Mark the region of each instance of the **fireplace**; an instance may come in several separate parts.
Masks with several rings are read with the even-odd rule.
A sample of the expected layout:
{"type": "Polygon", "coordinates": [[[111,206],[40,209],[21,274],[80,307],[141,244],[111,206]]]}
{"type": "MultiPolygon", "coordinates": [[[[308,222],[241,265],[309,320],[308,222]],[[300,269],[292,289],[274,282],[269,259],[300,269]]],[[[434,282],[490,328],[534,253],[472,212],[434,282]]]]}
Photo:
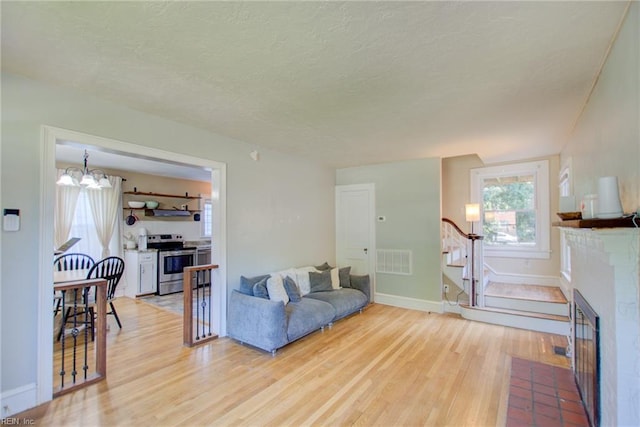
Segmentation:
{"type": "Polygon", "coordinates": [[[573,290],[574,308],[573,316],[574,322],[574,372],[576,383],[588,416],[591,426],[599,426],[600,422],[600,362],[599,339],[599,317],[579,291],[575,289],[573,290]]]}

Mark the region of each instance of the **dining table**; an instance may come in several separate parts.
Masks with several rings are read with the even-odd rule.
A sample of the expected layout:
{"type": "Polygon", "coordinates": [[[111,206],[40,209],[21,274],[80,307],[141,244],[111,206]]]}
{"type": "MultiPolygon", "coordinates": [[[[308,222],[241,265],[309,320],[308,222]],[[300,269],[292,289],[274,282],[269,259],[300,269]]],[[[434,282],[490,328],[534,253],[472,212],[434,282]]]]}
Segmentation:
{"type": "Polygon", "coordinates": [[[78,281],[86,279],[90,269],[77,269],[79,270],[74,270],[54,271],[53,281],[54,285],[57,285],[70,282],[78,281]]]}

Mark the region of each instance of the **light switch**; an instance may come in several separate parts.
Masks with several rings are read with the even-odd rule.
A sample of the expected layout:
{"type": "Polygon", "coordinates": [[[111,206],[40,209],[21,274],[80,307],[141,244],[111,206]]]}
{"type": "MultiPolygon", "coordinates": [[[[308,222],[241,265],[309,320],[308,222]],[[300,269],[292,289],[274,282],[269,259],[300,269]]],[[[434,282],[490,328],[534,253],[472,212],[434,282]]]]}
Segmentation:
{"type": "Polygon", "coordinates": [[[19,209],[4,209],[3,227],[4,231],[19,231],[20,225],[20,213],[19,209]]]}

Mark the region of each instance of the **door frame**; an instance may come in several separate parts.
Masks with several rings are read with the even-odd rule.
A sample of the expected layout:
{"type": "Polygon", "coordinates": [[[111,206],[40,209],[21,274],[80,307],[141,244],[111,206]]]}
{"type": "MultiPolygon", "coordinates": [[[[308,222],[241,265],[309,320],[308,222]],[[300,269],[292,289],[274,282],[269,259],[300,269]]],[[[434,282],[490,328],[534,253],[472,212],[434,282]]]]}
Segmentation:
{"type": "Polygon", "coordinates": [[[339,263],[338,256],[340,252],[338,247],[339,243],[339,221],[340,203],[339,192],[343,190],[352,191],[359,191],[366,190],[369,194],[369,218],[370,216],[369,227],[370,247],[368,251],[368,258],[370,282],[371,293],[369,301],[374,302],[376,287],[376,234],[375,183],[366,183],[364,184],[357,184],[335,185],[335,194],[336,248],[336,262],[339,263]]]}
{"type": "Polygon", "coordinates": [[[53,264],[55,187],[56,175],[56,142],[61,141],[71,141],[133,156],[149,157],[203,167],[211,170],[212,223],[212,258],[219,267],[215,272],[216,282],[220,284],[212,295],[212,306],[218,308],[219,316],[214,320],[213,328],[219,336],[226,336],[227,287],[226,212],[226,163],[186,155],[60,128],[44,125],[41,128],[41,170],[40,195],[41,199],[40,222],[39,273],[37,346],[38,350],[36,400],[38,405],[51,400],[53,393],[53,344],[52,335],[54,319],[51,315],[53,264]]]}

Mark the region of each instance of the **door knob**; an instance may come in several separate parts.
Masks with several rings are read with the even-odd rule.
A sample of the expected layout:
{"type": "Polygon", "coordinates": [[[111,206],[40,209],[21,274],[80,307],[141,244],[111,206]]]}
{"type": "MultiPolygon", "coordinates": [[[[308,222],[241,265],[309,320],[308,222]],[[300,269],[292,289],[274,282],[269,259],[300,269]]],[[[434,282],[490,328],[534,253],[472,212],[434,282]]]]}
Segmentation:
{"type": "Polygon", "coordinates": [[[366,254],[368,253],[368,249],[366,248],[364,248],[365,255],[366,254]]]}

